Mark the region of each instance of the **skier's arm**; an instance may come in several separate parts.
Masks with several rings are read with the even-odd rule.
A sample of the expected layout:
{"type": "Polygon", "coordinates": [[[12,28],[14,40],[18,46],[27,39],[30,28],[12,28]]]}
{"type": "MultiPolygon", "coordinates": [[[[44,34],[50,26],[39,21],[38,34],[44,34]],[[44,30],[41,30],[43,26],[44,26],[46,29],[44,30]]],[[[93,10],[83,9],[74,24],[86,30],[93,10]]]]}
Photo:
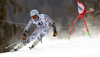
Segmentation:
{"type": "Polygon", "coordinates": [[[32,20],[30,20],[24,30],[23,34],[22,39],[26,39],[26,35],[30,28],[33,24],[32,20]]]}
{"type": "Polygon", "coordinates": [[[49,15],[44,14],[45,20],[51,24],[52,26],[54,21],[54,20],[48,16],[49,15]]]}
{"type": "Polygon", "coordinates": [[[25,31],[26,30],[28,32],[30,28],[33,24],[32,20],[31,18],[24,30],[25,31]]]}
{"type": "Polygon", "coordinates": [[[57,35],[57,32],[54,20],[49,17],[48,15],[44,15],[45,18],[47,22],[48,22],[52,25],[54,34],[52,35],[55,36],[57,35]]]}
{"type": "Polygon", "coordinates": [[[57,32],[56,27],[54,22],[53,21],[53,25],[52,25],[54,33],[53,36],[56,36],[57,34],[57,32]]]}

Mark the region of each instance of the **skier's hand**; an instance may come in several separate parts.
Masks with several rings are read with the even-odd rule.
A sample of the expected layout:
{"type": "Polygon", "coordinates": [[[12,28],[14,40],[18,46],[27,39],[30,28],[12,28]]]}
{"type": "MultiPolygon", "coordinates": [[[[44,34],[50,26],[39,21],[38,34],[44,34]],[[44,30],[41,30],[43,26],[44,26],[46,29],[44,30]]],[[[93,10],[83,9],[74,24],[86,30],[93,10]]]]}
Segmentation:
{"type": "Polygon", "coordinates": [[[22,35],[22,40],[26,40],[26,36],[22,35]]]}
{"type": "Polygon", "coordinates": [[[22,40],[26,40],[26,37],[27,31],[25,30],[22,36],[22,40]]]}
{"type": "Polygon", "coordinates": [[[54,37],[57,36],[57,32],[56,31],[53,35],[54,37]]]}

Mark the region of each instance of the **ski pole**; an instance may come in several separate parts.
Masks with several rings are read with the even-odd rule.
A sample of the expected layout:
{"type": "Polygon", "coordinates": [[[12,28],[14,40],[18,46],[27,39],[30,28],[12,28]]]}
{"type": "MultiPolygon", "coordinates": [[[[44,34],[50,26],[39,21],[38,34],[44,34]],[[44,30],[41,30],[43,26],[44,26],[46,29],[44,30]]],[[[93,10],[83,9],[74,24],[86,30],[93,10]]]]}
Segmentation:
{"type": "Polygon", "coordinates": [[[10,46],[5,47],[5,49],[7,49],[12,46],[18,42],[22,40],[21,38],[20,40],[18,40],[17,42],[13,42],[15,43],[8,45],[10,46]]]}

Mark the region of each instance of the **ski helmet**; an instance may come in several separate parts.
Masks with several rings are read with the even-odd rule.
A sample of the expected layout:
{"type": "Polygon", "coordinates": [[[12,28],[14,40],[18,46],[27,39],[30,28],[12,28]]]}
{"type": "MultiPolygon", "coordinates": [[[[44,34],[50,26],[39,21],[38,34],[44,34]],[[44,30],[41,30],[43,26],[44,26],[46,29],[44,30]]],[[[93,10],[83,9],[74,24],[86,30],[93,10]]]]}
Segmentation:
{"type": "Polygon", "coordinates": [[[30,15],[31,17],[37,15],[39,18],[39,12],[37,10],[33,9],[30,13],[30,15]]]}

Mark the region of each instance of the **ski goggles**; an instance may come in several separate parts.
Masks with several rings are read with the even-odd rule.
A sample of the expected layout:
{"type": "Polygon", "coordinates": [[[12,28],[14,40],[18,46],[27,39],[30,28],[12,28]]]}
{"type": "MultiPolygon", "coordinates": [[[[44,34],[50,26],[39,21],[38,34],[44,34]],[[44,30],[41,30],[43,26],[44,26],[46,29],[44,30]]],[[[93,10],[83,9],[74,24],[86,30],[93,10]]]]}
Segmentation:
{"type": "Polygon", "coordinates": [[[35,15],[31,17],[34,19],[39,16],[35,15]]]}

